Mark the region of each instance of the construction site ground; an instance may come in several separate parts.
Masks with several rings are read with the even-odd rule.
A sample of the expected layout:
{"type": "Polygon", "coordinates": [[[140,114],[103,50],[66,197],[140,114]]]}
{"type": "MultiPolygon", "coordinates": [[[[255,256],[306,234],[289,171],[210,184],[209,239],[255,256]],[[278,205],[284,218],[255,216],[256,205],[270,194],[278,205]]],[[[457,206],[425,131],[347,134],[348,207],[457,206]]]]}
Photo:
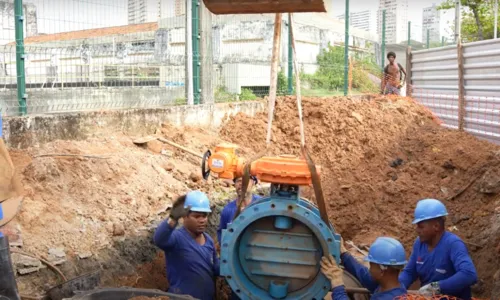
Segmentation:
{"type": "MultiPolygon", "coordinates": [[[[303,98],[306,142],[315,162],[322,166],[322,182],[330,218],[337,231],[363,249],[381,235],[393,236],[403,242],[408,253],[416,236],[411,223],[416,202],[424,197],[442,199],[448,208],[447,228],[461,237],[467,244],[476,266],[480,280],[473,290],[475,297],[500,299],[500,147],[466,133],[444,128],[427,109],[406,98],[384,98],[375,96],[370,99],[330,98],[303,98]]],[[[68,279],[100,269],[102,286],[126,286],[167,290],[164,255],[152,244],[152,235],[157,225],[168,216],[168,210],[176,196],[194,188],[206,191],[214,204],[214,212],[210,217],[209,233],[214,236],[220,210],[235,195],[230,182],[216,180],[202,181],[200,169],[201,159],[157,140],[141,145],[133,144],[134,136],[102,131],[83,141],[56,141],[23,150],[11,149],[11,156],[24,183],[25,197],[21,213],[2,230],[11,234],[12,244],[27,252],[56,264],[68,279]],[[69,154],[77,156],[57,156],[61,154],[69,154]]],[[[220,129],[177,128],[165,123],[157,130],[156,134],[201,154],[224,140],[241,146],[240,155],[247,157],[265,148],[267,112],[263,112],[254,117],[239,114],[230,118],[220,129]]],[[[268,154],[299,154],[299,126],[295,98],[279,98],[276,107],[271,146],[268,154]]],[[[20,292],[30,296],[42,295],[48,288],[62,282],[59,277],[38,260],[12,253],[20,292]]],[[[304,190],[304,197],[314,200],[310,190],[304,190]]],[[[266,189],[257,187],[262,194],[266,189]]]]}

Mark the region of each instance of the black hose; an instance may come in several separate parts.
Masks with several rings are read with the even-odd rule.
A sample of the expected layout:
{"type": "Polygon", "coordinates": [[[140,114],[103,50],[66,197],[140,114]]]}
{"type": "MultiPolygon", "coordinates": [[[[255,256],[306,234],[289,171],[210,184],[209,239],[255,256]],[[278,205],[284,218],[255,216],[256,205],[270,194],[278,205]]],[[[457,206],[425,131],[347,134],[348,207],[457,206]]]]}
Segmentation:
{"type": "Polygon", "coordinates": [[[0,295],[0,299],[6,298],[10,300],[21,300],[20,295],[19,295],[11,260],[8,238],[0,232],[0,295]]]}

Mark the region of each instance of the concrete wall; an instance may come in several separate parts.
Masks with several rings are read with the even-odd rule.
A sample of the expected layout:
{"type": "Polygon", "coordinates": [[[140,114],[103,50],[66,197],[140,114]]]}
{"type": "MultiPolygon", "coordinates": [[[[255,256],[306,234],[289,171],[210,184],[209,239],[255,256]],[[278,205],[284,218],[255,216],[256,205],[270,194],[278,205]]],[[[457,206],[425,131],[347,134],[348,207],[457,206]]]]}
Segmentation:
{"type": "MultiPolygon", "coordinates": [[[[125,87],[101,88],[91,88],[37,89],[27,89],[28,96],[27,101],[28,105],[28,113],[33,114],[50,112],[52,113],[74,111],[84,111],[100,109],[152,108],[176,104],[176,99],[184,99],[184,86],[178,86],[165,88],[155,87],[125,87]]],[[[4,116],[13,116],[17,115],[18,109],[17,94],[8,90],[6,91],[0,91],[0,110],[4,116]]]]}
{"type": "Polygon", "coordinates": [[[190,106],[174,106],[165,108],[82,112],[45,115],[31,115],[24,117],[7,117],[3,119],[3,132],[6,143],[12,148],[24,148],[57,140],[81,140],[91,136],[93,132],[105,130],[111,132],[121,131],[132,135],[151,134],[164,122],[169,122],[178,126],[196,126],[219,127],[228,116],[241,112],[252,116],[259,112],[264,110],[266,106],[264,102],[254,101],[245,102],[190,106]]]}

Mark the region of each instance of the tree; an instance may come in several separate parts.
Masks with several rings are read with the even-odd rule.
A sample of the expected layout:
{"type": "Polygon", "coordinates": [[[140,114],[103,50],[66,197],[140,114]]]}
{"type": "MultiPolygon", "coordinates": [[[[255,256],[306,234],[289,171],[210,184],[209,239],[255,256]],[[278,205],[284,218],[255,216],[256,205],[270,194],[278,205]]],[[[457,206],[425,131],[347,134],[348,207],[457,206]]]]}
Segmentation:
{"type": "MultiPolygon", "coordinates": [[[[461,35],[463,40],[467,42],[489,39],[493,38],[494,26],[494,0],[460,0],[462,8],[461,17],[461,35]]],[[[446,0],[437,8],[440,10],[455,8],[455,0],[446,0]]]]}

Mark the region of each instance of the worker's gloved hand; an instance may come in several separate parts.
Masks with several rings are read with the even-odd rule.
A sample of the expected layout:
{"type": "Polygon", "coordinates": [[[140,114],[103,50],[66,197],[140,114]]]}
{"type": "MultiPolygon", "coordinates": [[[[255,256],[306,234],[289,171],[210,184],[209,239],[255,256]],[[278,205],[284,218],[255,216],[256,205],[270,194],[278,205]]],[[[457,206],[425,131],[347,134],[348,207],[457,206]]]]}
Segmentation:
{"type": "Polygon", "coordinates": [[[441,294],[440,287],[438,282],[432,282],[432,283],[425,285],[419,289],[419,294],[428,297],[432,297],[432,296],[441,294]]]}
{"type": "Polygon", "coordinates": [[[348,251],[345,246],[345,244],[343,239],[341,236],[340,250],[341,254],[347,253],[348,251]]]}
{"type": "Polygon", "coordinates": [[[170,213],[170,219],[177,221],[181,218],[187,216],[191,208],[189,205],[186,209],[185,207],[184,209],[185,197],[181,197],[176,200],[176,201],[173,205],[173,206],[170,213]]]}
{"type": "Polygon", "coordinates": [[[333,257],[334,256],[329,255],[328,257],[324,256],[323,258],[322,256],[321,266],[321,270],[324,275],[330,280],[332,287],[333,288],[344,285],[343,278],[343,271],[336,263],[333,257]]]}

